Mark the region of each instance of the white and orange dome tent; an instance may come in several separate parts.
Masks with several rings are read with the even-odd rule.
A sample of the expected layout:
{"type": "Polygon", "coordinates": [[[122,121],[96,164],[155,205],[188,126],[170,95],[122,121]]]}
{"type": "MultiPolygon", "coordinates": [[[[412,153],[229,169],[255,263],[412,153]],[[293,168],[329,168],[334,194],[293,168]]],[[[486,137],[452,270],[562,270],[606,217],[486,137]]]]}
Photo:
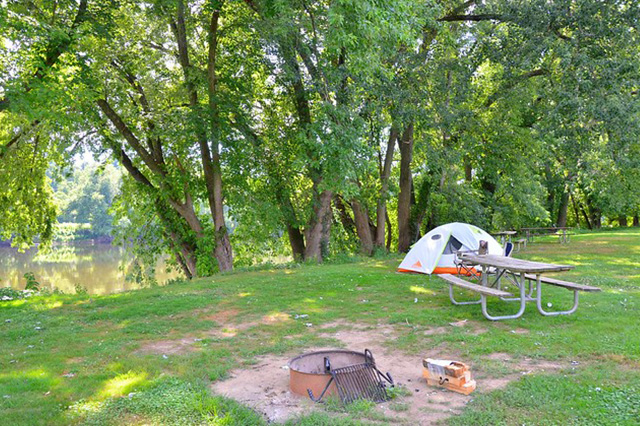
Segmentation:
{"type": "Polygon", "coordinates": [[[398,272],[414,272],[428,274],[457,274],[457,269],[455,263],[457,251],[463,251],[478,250],[481,239],[488,242],[488,254],[503,255],[503,248],[492,236],[485,231],[473,225],[455,222],[436,227],[425,235],[413,245],[398,268],[398,272]]]}

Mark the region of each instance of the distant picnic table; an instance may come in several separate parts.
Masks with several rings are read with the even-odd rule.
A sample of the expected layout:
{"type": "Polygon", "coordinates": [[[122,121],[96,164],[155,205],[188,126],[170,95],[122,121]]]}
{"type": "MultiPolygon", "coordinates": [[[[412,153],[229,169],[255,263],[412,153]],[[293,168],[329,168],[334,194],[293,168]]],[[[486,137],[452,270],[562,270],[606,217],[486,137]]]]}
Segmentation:
{"type": "Polygon", "coordinates": [[[505,241],[511,241],[511,237],[517,234],[517,231],[497,231],[499,232],[494,232],[493,235],[498,236],[501,238],[501,243],[504,247],[505,241]]]}
{"type": "Polygon", "coordinates": [[[559,237],[559,241],[564,244],[568,242],[569,231],[574,228],[570,227],[529,227],[527,228],[521,228],[521,232],[525,233],[527,242],[531,242],[534,236],[547,235],[556,233],[559,237]]]}

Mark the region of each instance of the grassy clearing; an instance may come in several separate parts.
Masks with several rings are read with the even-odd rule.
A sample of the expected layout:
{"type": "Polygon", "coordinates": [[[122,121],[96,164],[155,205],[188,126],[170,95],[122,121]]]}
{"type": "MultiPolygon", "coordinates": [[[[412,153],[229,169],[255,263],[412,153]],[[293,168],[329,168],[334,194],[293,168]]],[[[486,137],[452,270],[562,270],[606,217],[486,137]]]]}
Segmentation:
{"type": "MultiPolygon", "coordinates": [[[[340,264],[306,265],[284,269],[246,271],[169,286],[105,296],[57,295],[5,302],[0,305],[0,416],[11,424],[33,424],[34,418],[45,424],[149,424],[260,424],[262,419],[246,407],[208,392],[208,383],[224,378],[231,368],[254,362],[257,356],[328,343],[319,336],[318,326],[338,320],[375,325],[379,322],[397,324],[398,336],[392,345],[416,355],[418,369],[420,354],[438,345],[481,367],[483,375],[498,376],[505,373],[488,355],[501,352],[515,359],[573,360],[576,367],[553,374],[532,374],[512,383],[504,390],[484,394],[480,388],[462,414],[450,419],[451,424],[596,424],[600,423],[633,424],[638,419],[640,368],[640,229],[629,229],[574,235],[569,245],[559,245],[554,237],[542,238],[515,256],[536,260],[575,264],[576,269],[562,277],[603,287],[603,293],[583,295],[577,314],[567,317],[543,318],[530,305],[522,319],[494,323],[484,320],[477,306],[455,307],[449,303],[446,287],[438,278],[395,274],[399,256],[340,264]],[[466,319],[484,329],[482,333],[470,326],[450,332],[425,335],[425,330],[466,319]],[[148,351],[149,346],[181,341],[189,341],[184,350],[148,351]],[[294,320],[295,314],[308,314],[309,318],[294,320]],[[233,329],[232,323],[246,324],[244,328],[233,329]]],[[[298,419],[296,425],[351,424],[388,421],[370,407],[358,406],[337,412],[330,409],[298,419]]],[[[558,309],[571,304],[571,293],[561,289],[544,288],[549,300],[558,309]]],[[[494,312],[508,312],[513,306],[492,306],[494,312]]],[[[393,410],[406,410],[401,397],[393,410]]]]}

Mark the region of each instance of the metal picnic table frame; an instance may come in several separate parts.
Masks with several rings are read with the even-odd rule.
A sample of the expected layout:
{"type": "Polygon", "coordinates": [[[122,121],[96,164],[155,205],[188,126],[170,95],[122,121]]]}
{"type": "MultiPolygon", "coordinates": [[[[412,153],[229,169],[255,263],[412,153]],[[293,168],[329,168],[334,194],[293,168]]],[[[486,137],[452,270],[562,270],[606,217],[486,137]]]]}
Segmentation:
{"type": "Polygon", "coordinates": [[[570,310],[547,312],[542,306],[542,290],[541,275],[545,273],[571,270],[575,266],[542,263],[496,255],[481,255],[471,252],[459,253],[460,260],[465,263],[473,265],[480,265],[482,270],[480,279],[482,287],[494,287],[500,288],[502,276],[508,277],[519,289],[519,297],[508,298],[500,296],[501,300],[509,302],[520,302],[520,307],[517,313],[512,315],[494,316],[488,313],[487,309],[486,296],[482,293],[479,301],[459,302],[454,299],[452,287],[450,285],[450,300],[457,305],[481,304],[482,312],[485,317],[491,320],[514,319],[521,317],[524,313],[526,308],[526,302],[535,301],[539,313],[545,316],[567,315],[576,311],[579,299],[578,291],[574,291],[574,303],[570,310]],[[533,296],[532,280],[529,280],[529,288],[527,294],[525,274],[535,275],[535,287],[536,295],[533,296]],[[491,284],[489,282],[489,271],[492,267],[496,273],[491,284]]]}

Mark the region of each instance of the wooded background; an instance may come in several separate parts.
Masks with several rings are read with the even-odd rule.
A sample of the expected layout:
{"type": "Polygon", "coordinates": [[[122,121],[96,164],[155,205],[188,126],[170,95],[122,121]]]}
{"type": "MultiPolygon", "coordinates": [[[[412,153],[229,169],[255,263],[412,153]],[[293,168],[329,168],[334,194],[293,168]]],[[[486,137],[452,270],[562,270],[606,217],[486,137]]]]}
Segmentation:
{"type": "Polygon", "coordinates": [[[74,155],[89,151],[103,164],[118,163],[124,174],[121,187],[111,206],[117,238],[150,259],[168,252],[187,277],[207,275],[278,253],[316,262],[341,252],[406,251],[427,229],[451,221],[470,222],[489,230],[541,225],[600,227],[603,222],[639,226],[640,200],[640,39],[640,6],[637,1],[505,0],[478,1],[354,0],[139,1],[4,0],[0,12],[0,235],[19,245],[31,245],[36,236],[47,242],[61,208],[51,189],[74,168],[74,155]]]}

